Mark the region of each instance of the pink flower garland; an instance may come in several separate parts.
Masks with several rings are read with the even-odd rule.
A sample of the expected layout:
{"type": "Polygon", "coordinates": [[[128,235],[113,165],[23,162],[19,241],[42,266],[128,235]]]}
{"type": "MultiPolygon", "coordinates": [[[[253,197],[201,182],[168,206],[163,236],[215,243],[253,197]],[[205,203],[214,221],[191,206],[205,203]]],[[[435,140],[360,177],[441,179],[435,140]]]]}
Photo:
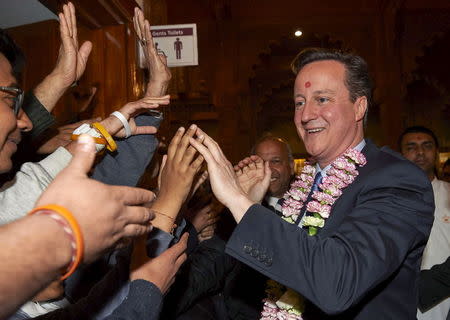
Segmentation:
{"type": "MultiPolygon", "coordinates": [[[[331,163],[331,167],[327,172],[327,176],[323,178],[318,191],[314,191],[312,195],[312,200],[307,203],[306,210],[313,214],[309,216],[305,214],[302,220],[303,226],[308,227],[308,233],[311,237],[316,234],[319,228],[323,227],[325,223],[325,219],[329,218],[331,211],[331,207],[342,194],[342,190],[352,183],[358,175],[356,168],[357,165],[361,167],[365,165],[367,161],[364,155],[360,152],[354,149],[349,149],[331,163]]],[[[296,222],[300,211],[303,207],[313,185],[316,168],[308,163],[304,167],[301,173],[291,185],[291,189],[283,196],[285,200],[282,207],[282,211],[283,219],[292,224],[296,222]]],[[[264,304],[261,319],[265,320],[278,319],[302,319],[301,315],[289,313],[285,310],[280,309],[273,300],[268,298],[263,300],[264,304]]]]}
{"type": "MultiPolygon", "coordinates": [[[[307,226],[309,235],[316,235],[318,228],[323,227],[326,219],[330,216],[332,206],[342,193],[342,190],[354,181],[358,174],[356,166],[363,166],[367,163],[364,155],[358,151],[353,149],[349,149],[342,155],[333,161],[330,168],[327,172],[327,176],[323,178],[322,182],[319,186],[320,191],[313,192],[312,197],[313,200],[308,202],[306,210],[313,214],[309,216],[305,215],[303,219],[303,226],[307,226]]],[[[304,205],[314,181],[315,167],[307,163],[298,177],[291,185],[291,189],[284,196],[285,200],[283,206],[283,219],[294,224],[298,217],[299,212],[304,205]]]]}

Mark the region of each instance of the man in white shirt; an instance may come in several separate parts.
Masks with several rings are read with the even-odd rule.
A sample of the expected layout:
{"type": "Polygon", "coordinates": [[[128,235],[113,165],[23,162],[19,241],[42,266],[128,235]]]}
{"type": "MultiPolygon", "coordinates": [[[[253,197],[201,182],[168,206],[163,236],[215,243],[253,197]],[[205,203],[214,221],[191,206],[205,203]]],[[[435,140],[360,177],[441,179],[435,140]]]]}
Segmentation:
{"type": "MultiPolygon", "coordinates": [[[[426,173],[432,184],[434,195],[435,205],[434,222],[428,242],[423,254],[421,269],[428,270],[434,265],[443,263],[450,255],[450,183],[437,179],[436,161],[439,147],[437,139],[435,135],[430,129],[419,126],[414,126],[406,129],[400,137],[399,142],[403,156],[417,165],[426,173]]],[[[419,320],[426,319],[446,319],[450,308],[450,298],[448,298],[423,313],[419,309],[417,315],[419,320]]]]}

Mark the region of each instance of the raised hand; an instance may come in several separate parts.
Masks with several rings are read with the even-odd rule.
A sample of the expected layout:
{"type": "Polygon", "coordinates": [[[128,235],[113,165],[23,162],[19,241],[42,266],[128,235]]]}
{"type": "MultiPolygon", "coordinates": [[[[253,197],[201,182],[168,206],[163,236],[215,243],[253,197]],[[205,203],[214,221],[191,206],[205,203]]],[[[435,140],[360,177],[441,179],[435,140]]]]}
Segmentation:
{"type": "Polygon", "coordinates": [[[237,222],[240,221],[247,210],[255,201],[250,200],[245,192],[240,185],[233,167],[223,153],[219,145],[210,137],[200,129],[198,128],[196,133],[197,137],[204,140],[203,144],[194,138],[190,138],[190,144],[195,147],[200,154],[204,157],[207,163],[211,186],[216,198],[227,207],[229,208],[237,222]]]}
{"type": "Polygon", "coordinates": [[[59,13],[61,45],[59,51],[57,62],[55,67],[49,75],[34,89],[34,93],[37,98],[46,109],[51,112],[60,98],[69,87],[82,76],[85,70],[88,58],[92,49],[92,44],[89,40],[85,42],[78,48],[78,38],[75,11],[74,5],[70,2],[63,6],[63,12],[59,13]]]}
{"type": "Polygon", "coordinates": [[[166,293],[175,280],[175,276],[179,268],[183,264],[187,257],[185,252],[187,247],[188,234],[186,232],[181,238],[179,242],[166,250],[162,254],[155,258],[150,259],[146,255],[145,247],[141,244],[134,247],[133,255],[131,265],[130,280],[142,279],[153,283],[160,289],[163,294],[166,293]]]}
{"type": "Polygon", "coordinates": [[[172,76],[167,64],[167,60],[164,54],[158,54],[158,53],[154,45],[149,22],[145,19],[142,11],[136,7],[133,19],[134,27],[136,34],[143,49],[147,66],[149,70],[150,78],[145,95],[148,96],[157,96],[165,94],[170,80],[172,76]]]}
{"type": "MultiPolygon", "coordinates": [[[[131,135],[146,134],[153,134],[157,132],[157,128],[152,126],[137,126],[134,119],[135,116],[144,112],[148,110],[156,108],[163,105],[168,105],[170,102],[170,97],[171,96],[167,95],[162,97],[145,97],[139,100],[132,102],[128,103],[119,110],[128,121],[131,129],[131,135]]],[[[101,121],[102,124],[108,132],[112,135],[116,137],[121,138],[125,137],[125,130],[123,129],[123,125],[117,118],[113,116],[109,116],[109,117],[101,121]]]]}
{"type": "Polygon", "coordinates": [[[73,158],[69,164],[54,180],[38,200],[36,206],[43,206],[49,204],[55,204],[65,207],[73,214],[80,226],[84,238],[85,248],[85,262],[92,261],[106,250],[113,247],[123,238],[139,236],[149,232],[152,227],[150,223],[154,216],[148,207],[155,197],[153,193],[143,189],[119,186],[109,186],[88,178],[87,175],[94,161],[96,153],[93,139],[85,134],[78,138],[73,158]]]}
{"type": "Polygon", "coordinates": [[[270,167],[268,162],[264,163],[264,162],[258,155],[253,155],[240,161],[234,168],[240,185],[243,190],[252,201],[260,203],[264,197],[269,187],[271,175],[270,167]]]}
{"type": "Polygon", "coordinates": [[[168,148],[168,153],[164,165],[161,169],[160,181],[160,188],[158,197],[152,207],[155,211],[160,212],[165,215],[163,217],[157,216],[155,221],[155,225],[160,223],[160,217],[163,224],[157,226],[166,231],[170,229],[182,205],[185,201],[191,189],[195,175],[198,173],[204,160],[202,156],[197,154],[196,149],[189,145],[189,139],[193,137],[197,129],[196,125],[192,125],[185,134],[185,128],[178,129],[168,148]],[[166,216],[170,217],[173,221],[167,221],[166,216]]]}
{"type": "Polygon", "coordinates": [[[77,21],[76,23],[75,9],[74,5],[70,2],[67,4],[63,6],[63,12],[59,14],[60,23],[61,45],[59,50],[59,54],[56,66],[53,72],[53,75],[58,77],[62,83],[63,86],[68,87],[74,82],[78,80],[82,75],[84,73],[89,55],[92,49],[92,44],[89,40],[85,42],[78,48],[77,21]]]}

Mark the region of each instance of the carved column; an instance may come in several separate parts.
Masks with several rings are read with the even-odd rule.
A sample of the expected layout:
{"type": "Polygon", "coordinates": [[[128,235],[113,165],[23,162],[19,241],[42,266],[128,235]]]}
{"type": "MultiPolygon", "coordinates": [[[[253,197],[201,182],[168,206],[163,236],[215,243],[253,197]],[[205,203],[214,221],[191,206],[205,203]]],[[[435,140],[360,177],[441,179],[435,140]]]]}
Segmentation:
{"type": "Polygon", "coordinates": [[[377,19],[378,21],[374,26],[375,37],[376,41],[375,48],[375,64],[370,67],[375,77],[376,89],[374,93],[374,97],[377,103],[380,103],[380,127],[382,131],[380,134],[384,143],[396,149],[397,140],[402,130],[401,125],[401,116],[403,108],[402,93],[404,90],[404,85],[402,81],[402,76],[399,39],[398,18],[398,12],[404,0],[381,0],[377,19]]]}

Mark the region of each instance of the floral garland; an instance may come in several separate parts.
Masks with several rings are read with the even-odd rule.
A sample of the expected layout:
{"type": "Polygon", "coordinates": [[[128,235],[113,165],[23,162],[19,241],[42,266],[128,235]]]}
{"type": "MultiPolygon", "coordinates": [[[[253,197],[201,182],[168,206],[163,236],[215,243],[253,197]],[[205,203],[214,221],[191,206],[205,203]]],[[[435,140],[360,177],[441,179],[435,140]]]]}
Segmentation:
{"type": "MultiPolygon", "coordinates": [[[[352,183],[358,175],[357,166],[364,166],[367,162],[365,156],[360,152],[354,149],[349,149],[331,163],[331,167],[327,172],[327,176],[323,178],[318,191],[314,191],[311,197],[313,199],[306,204],[306,211],[312,215],[305,215],[302,219],[303,226],[308,228],[308,233],[311,237],[317,234],[318,228],[322,228],[325,224],[325,219],[329,218],[331,211],[331,207],[342,194],[342,190],[352,183]]],[[[263,300],[264,303],[261,315],[261,320],[302,320],[301,314],[304,312],[304,299],[297,293],[291,289],[283,286],[272,280],[268,280],[266,290],[267,298],[263,300]]],[[[316,170],[314,166],[308,163],[304,167],[301,173],[291,185],[291,189],[284,195],[284,202],[282,208],[282,219],[292,224],[296,222],[297,218],[307,199],[312,187],[316,170]]]]}

